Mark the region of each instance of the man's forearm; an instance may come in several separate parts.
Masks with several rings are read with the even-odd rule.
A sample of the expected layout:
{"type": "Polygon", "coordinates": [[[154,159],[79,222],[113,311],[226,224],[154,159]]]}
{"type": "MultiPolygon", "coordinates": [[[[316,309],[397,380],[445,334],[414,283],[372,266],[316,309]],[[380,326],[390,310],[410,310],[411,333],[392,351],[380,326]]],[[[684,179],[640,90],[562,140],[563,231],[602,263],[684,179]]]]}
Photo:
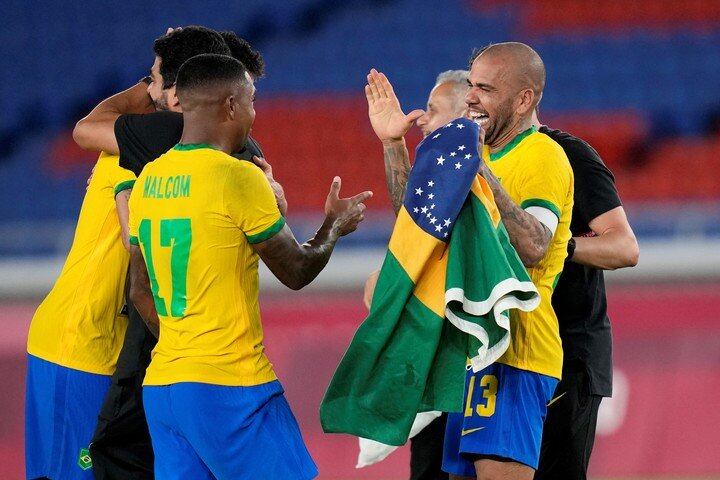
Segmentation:
{"type": "Polygon", "coordinates": [[[575,237],[576,246],[571,261],[580,264],[598,269],[609,270],[635,266],[638,261],[639,251],[637,243],[633,235],[629,235],[624,232],[616,231],[607,231],[601,235],[590,237],[575,237]]]}
{"type": "Polygon", "coordinates": [[[140,292],[131,288],[131,299],[136,309],[153,335],[157,338],[159,337],[159,319],[155,307],[153,297],[151,291],[144,291],[140,292]]]}
{"type": "Polygon", "coordinates": [[[328,262],[339,236],[337,229],[333,225],[332,220],[327,219],[313,237],[300,246],[297,242],[290,229],[286,226],[272,238],[256,247],[257,252],[263,261],[277,278],[285,285],[294,290],[299,290],[314,280],[328,262]]]}
{"type": "Polygon", "coordinates": [[[391,141],[383,142],[384,160],[387,186],[394,212],[397,215],[403,203],[410,169],[409,155],[404,138],[400,141],[391,141]]]}
{"type": "Polygon", "coordinates": [[[73,132],[73,137],[76,143],[83,149],[94,151],[102,151],[112,154],[118,154],[118,147],[114,131],[114,123],[120,115],[134,113],[146,113],[152,111],[153,103],[147,92],[147,84],[140,82],[132,87],[114,95],[102,101],[85,117],[77,123],[73,132]]]}
{"type": "Polygon", "coordinates": [[[549,229],[533,216],[522,209],[513,201],[487,166],[483,165],[480,172],[487,181],[493,191],[495,202],[500,212],[503,223],[507,231],[511,242],[515,248],[521,260],[526,267],[532,267],[538,264],[545,255],[552,236],[549,229]]]}

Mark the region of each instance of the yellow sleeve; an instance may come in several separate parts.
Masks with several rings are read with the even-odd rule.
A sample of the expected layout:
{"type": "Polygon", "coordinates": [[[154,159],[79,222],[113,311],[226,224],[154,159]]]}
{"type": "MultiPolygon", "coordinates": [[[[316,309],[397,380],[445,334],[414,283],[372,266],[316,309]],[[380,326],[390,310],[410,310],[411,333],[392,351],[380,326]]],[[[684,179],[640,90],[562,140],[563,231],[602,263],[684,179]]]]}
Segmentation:
{"type": "Polygon", "coordinates": [[[260,243],[270,238],[283,228],[285,221],[278,208],[274,194],[267,179],[262,171],[253,164],[243,161],[235,161],[229,168],[224,188],[224,206],[228,215],[236,226],[244,232],[249,243],[260,243]]]}
{"type": "Polygon", "coordinates": [[[129,213],[128,223],[129,239],[129,244],[139,246],[138,231],[138,221],[137,206],[138,200],[142,194],[141,189],[132,189],[128,203],[129,213]]]}
{"type": "Polygon", "coordinates": [[[520,199],[520,207],[524,209],[534,206],[545,208],[553,212],[560,219],[562,212],[562,208],[566,203],[568,193],[572,194],[573,182],[573,173],[566,155],[560,146],[553,141],[539,142],[532,146],[532,154],[527,162],[523,166],[523,174],[519,189],[520,199]]]}
{"type": "Polygon", "coordinates": [[[105,160],[101,163],[107,167],[107,177],[115,196],[122,191],[132,188],[135,182],[136,177],[134,173],[119,166],[119,156],[111,155],[102,152],[99,160],[105,160]]]}

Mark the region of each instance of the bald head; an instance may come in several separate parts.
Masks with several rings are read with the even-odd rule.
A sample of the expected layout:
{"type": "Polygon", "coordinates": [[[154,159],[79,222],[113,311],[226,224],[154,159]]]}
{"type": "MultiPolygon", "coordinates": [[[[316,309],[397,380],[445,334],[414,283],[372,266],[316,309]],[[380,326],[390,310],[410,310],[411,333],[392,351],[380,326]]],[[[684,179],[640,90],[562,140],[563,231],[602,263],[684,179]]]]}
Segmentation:
{"type": "Polygon", "coordinates": [[[544,63],[538,53],[528,45],[518,42],[504,42],[487,46],[476,53],[471,60],[471,64],[481,56],[485,59],[503,65],[505,80],[518,89],[529,89],[533,90],[535,97],[534,107],[539,102],[545,86],[546,74],[544,63]]]}

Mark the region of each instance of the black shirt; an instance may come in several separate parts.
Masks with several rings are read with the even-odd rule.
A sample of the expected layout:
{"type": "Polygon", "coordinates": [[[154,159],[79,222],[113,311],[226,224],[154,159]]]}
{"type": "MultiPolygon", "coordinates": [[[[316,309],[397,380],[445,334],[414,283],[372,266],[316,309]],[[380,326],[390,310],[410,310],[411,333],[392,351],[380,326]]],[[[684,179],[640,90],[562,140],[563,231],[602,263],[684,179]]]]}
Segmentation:
{"type": "MultiPolygon", "coordinates": [[[[564,354],[563,373],[584,370],[588,373],[590,384],[590,393],[595,395],[612,396],[612,345],[610,321],[607,315],[607,304],[603,271],[567,261],[553,294],[552,303],[558,318],[564,354]]],[[[611,173],[595,150],[586,142],[567,133],[542,126],[539,130],[561,145],[569,159],[574,175],[574,203],[570,228],[573,237],[593,234],[588,224],[598,216],[622,205],[611,173]]]]}
{"type": "MultiPolygon", "coordinates": [[[[139,175],[145,165],[165,153],[180,141],[183,128],[182,114],[174,112],[156,112],[148,114],[135,114],[121,115],[115,122],[115,135],[119,148],[120,166],[130,170],[139,175]]],[[[138,375],[143,376],[150,361],[150,353],[157,341],[131,303],[127,301],[129,322],[121,352],[118,359],[115,377],[121,379],[128,378],[138,375]]],[[[232,155],[242,160],[251,160],[253,155],[263,156],[260,145],[249,136],[246,143],[241,151],[232,155]]]]}

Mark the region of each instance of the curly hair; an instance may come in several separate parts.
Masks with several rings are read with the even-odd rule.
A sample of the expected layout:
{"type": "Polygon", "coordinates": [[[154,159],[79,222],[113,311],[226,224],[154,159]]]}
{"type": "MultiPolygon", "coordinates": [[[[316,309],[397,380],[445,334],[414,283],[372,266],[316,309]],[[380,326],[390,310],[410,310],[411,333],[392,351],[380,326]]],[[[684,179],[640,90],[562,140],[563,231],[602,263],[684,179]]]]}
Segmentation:
{"type": "Polygon", "coordinates": [[[163,89],[171,88],[176,82],[178,72],[182,64],[189,59],[200,54],[208,54],[231,55],[230,49],[220,34],[213,30],[199,26],[187,26],[164,35],[155,40],[153,48],[154,52],[160,59],[160,73],[163,79],[163,89]]]}
{"type": "Polygon", "coordinates": [[[264,60],[261,54],[256,50],[244,39],[238,36],[233,31],[221,31],[219,33],[230,49],[232,56],[243,64],[252,77],[256,79],[263,77],[265,73],[265,67],[264,60]]]}

